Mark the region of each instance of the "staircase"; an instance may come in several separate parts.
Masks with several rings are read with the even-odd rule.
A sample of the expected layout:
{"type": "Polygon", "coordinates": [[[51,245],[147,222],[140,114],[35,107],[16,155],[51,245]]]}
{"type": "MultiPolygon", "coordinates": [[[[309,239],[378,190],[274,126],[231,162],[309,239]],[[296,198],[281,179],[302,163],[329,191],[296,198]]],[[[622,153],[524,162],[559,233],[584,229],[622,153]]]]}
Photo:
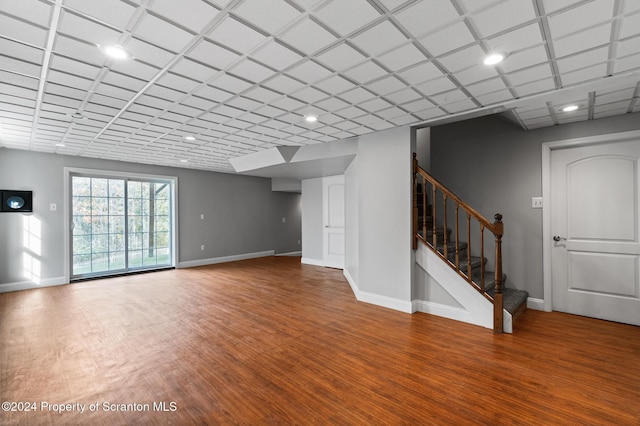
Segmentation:
{"type": "Polygon", "coordinates": [[[435,253],[440,260],[450,267],[475,290],[493,305],[493,328],[495,333],[502,333],[504,324],[508,324],[504,331],[510,332],[514,321],[526,310],[527,292],[506,287],[505,283],[507,278],[502,272],[501,240],[503,231],[502,216],[496,213],[494,224],[490,222],[447,189],[425,171],[419,167],[414,153],[414,249],[418,249],[418,244],[422,244],[435,253]],[[487,257],[492,251],[494,255],[490,263],[487,257]],[[493,270],[489,270],[489,263],[493,270]],[[493,247],[487,248],[492,243],[493,247]]]}

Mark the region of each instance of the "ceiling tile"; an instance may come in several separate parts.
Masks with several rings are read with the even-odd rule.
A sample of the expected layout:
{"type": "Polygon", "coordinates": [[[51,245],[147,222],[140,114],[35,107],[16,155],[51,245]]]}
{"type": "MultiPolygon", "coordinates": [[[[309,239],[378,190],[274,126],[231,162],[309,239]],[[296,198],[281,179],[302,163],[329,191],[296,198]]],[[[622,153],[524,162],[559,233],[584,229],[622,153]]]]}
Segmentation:
{"type": "Polygon", "coordinates": [[[397,48],[392,51],[380,56],[379,61],[385,65],[389,69],[393,71],[397,71],[427,59],[423,53],[412,43],[407,44],[407,45],[397,48]]]}
{"type": "Polygon", "coordinates": [[[244,59],[229,70],[230,72],[247,80],[258,83],[274,75],[274,71],[249,59],[244,59]]]}
{"type": "Polygon", "coordinates": [[[291,69],[286,73],[301,80],[308,83],[314,83],[322,79],[324,79],[333,74],[326,68],[312,61],[308,61],[291,69]]]}
{"type": "Polygon", "coordinates": [[[365,83],[383,76],[387,74],[385,70],[376,64],[370,61],[364,63],[344,72],[344,75],[360,83],[365,83]]]}
{"type": "Polygon", "coordinates": [[[411,84],[414,85],[439,77],[443,75],[441,71],[431,62],[425,62],[415,66],[400,73],[399,72],[399,76],[411,84]]]}
{"type": "Polygon", "coordinates": [[[502,90],[494,92],[485,94],[475,97],[480,102],[482,106],[492,105],[493,104],[500,103],[513,100],[513,96],[509,90],[502,90]]]}
{"type": "Polygon", "coordinates": [[[242,54],[247,54],[259,44],[265,41],[266,37],[257,31],[232,18],[228,17],[219,25],[209,33],[208,38],[215,42],[228,47],[242,54]]]}
{"type": "Polygon", "coordinates": [[[616,48],[616,57],[619,58],[635,54],[640,52],[640,36],[637,37],[618,42],[616,48]]]}
{"type": "Polygon", "coordinates": [[[588,67],[592,65],[607,62],[608,58],[608,47],[603,47],[583,53],[566,57],[557,61],[558,68],[561,74],[565,74],[574,70],[588,67]]]}
{"type": "Polygon", "coordinates": [[[631,70],[640,69],[640,54],[636,55],[631,55],[624,58],[619,59],[614,62],[614,69],[616,73],[624,72],[631,70]]]}
{"type": "Polygon", "coordinates": [[[268,103],[280,97],[281,95],[271,90],[260,87],[254,87],[244,93],[244,96],[264,103],[268,103]]]}
{"type": "Polygon", "coordinates": [[[525,84],[545,78],[552,78],[551,67],[547,64],[543,64],[538,66],[533,67],[520,71],[509,73],[507,76],[509,80],[513,86],[519,86],[525,84]]]}
{"type": "Polygon", "coordinates": [[[483,64],[479,64],[461,71],[454,74],[454,76],[462,85],[466,85],[474,83],[479,81],[488,79],[497,76],[496,68],[488,66],[483,64]]]}
{"type": "Polygon", "coordinates": [[[606,44],[610,42],[611,28],[611,23],[606,24],[575,34],[556,40],[553,42],[555,53],[557,58],[561,58],[568,55],[593,48],[594,47],[606,44]]]}
{"type": "Polygon", "coordinates": [[[547,78],[530,83],[515,87],[517,94],[521,97],[544,92],[555,89],[555,84],[552,78],[547,78]]]}
{"type": "Polygon", "coordinates": [[[158,68],[164,67],[174,56],[172,53],[164,49],[159,48],[141,40],[133,38],[124,46],[127,50],[129,50],[135,59],[152,65],[158,68]]]}
{"type": "Polygon", "coordinates": [[[334,97],[332,97],[319,102],[315,103],[315,106],[322,109],[326,111],[336,111],[345,108],[350,105],[348,103],[334,97]]]}
{"type": "Polygon", "coordinates": [[[155,67],[148,65],[136,60],[130,60],[128,61],[121,61],[115,62],[111,65],[111,69],[118,72],[141,79],[148,81],[155,77],[160,70],[155,67]]]}
{"type": "Polygon", "coordinates": [[[118,43],[121,37],[121,32],[112,29],[106,26],[84,18],[63,10],[59,26],[59,31],[64,34],[69,35],[80,40],[84,40],[97,45],[105,45],[118,43]]]}
{"type": "Polygon", "coordinates": [[[278,70],[283,70],[303,59],[302,57],[290,49],[275,41],[271,40],[256,52],[252,54],[252,58],[257,60],[278,70]]]}
{"type": "Polygon", "coordinates": [[[207,40],[202,40],[188,52],[187,56],[197,60],[208,66],[215,68],[224,70],[241,56],[225,48],[219,46],[207,40]]]}
{"type": "Polygon", "coordinates": [[[396,15],[399,22],[416,37],[420,37],[438,28],[443,28],[451,23],[455,20],[460,18],[458,13],[449,0],[425,0],[405,9],[396,15]]]}
{"type": "Polygon", "coordinates": [[[336,38],[329,32],[308,18],[306,18],[282,35],[281,39],[291,46],[308,55],[320,50],[330,44],[335,42],[336,38]]]}
{"type": "Polygon", "coordinates": [[[383,21],[383,22],[352,38],[351,42],[371,56],[376,56],[389,50],[401,44],[406,43],[407,39],[390,21],[383,21]]]}
{"type": "Polygon", "coordinates": [[[379,98],[375,98],[368,101],[359,104],[359,107],[369,112],[374,112],[394,106],[392,104],[383,99],[379,98]]]}
{"type": "Polygon", "coordinates": [[[290,95],[293,96],[292,97],[303,101],[309,104],[314,104],[312,103],[316,102],[329,96],[323,92],[318,90],[311,87],[307,87],[290,95]]]}
{"type": "Polygon", "coordinates": [[[208,80],[219,71],[184,57],[171,68],[172,72],[179,74],[199,82],[203,82],[208,80]]]}
{"type": "Polygon", "coordinates": [[[391,92],[396,91],[407,86],[395,76],[388,76],[371,83],[368,83],[366,87],[376,93],[380,95],[384,95],[391,92]]]}
{"type": "Polygon", "coordinates": [[[459,101],[451,103],[445,104],[442,107],[449,111],[451,113],[456,113],[473,109],[478,107],[472,100],[468,99],[464,99],[459,101]]]}
{"type": "Polygon", "coordinates": [[[328,4],[321,9],[315,12],[316,16],[340,35],[344,36],[372,21],[381,16],[366,0],[350,0],[348,1],[335,1],[328,4]]]}
{"type": "Polygon", "coordinates": [[[358,87],[354,89],[340,95],[340,98],[352,104],[358,104],[376,96],[367,90],[362,88],[358,87]]]}
{"type": "Polygon", "coordinates": [[[401,5],[408,2],[408,0],[380,0],[381,2],[387,9],[392,10],[401,5]]]}
{"type": "Polygon", "coordinates": [[[47,28],[49,27],[49,23],[51,12],[51,7],[50,5],[37,0],[22,0],[18,1],[12,0],[2,0],[0,3],[0,8],[3,12],[47,28]]]}
{"type": "Polygon", "coordinates": [[[0,38],[0,50],[3,56],[7,56],[23,61],[31,62],[37,64],[41,64],[44,56],[42,50],[9,40],[8,39],[0,38]]]}
{"type": "Polygon", "coordinates": [[[601,105],[620,101],[624,100],[629,101],[634,97],[634,88],[626,88],[626,89],[609,92],[596,92],[595,101],[595,105],[601,105]]]}
{"type": "Polygon", "coordinates": [[[563,86],[568,86],[586,82],[591,80],[598,79],[606,77],[607,73],[607,63],[602,63],[597,65],[575,71],[570,72],[561,74],[561,79],[563,86]]]}
{"type": "Polygon", "coordinates": [[[38,79],[22,75],[12,73],[0,70],[0,81],[6,84],[14,86],[27,88],[37,90],[38,86],[38,79]]]}
{"type": "Polygon", "coordinates": [[[112,97],[124,100],[130,100],[135,96],[136,92],[128,90],[115,86],[103,83],[102,83],[96,88],[95,93],[101,94],[112,97]]]}
{"type": "Polygon", "coordinates": [[[455,72],[470,67],[481,64],[485,55],[484,51],[477,45],[473,46],[438,59],[450,72],[455,72]]]}
{"type": "Polygon", "coordinates": [[[317,57],[318,60],[330,68],[338,71],[342,71],[362,62],[367,58],[345,43],[343,43],[323,53],[317,57]]]}
{"type": "Polygon", "coordinates": [[[56,38],[54,46],[54,52],[60,54],[70,57],[78,56],[82,57],[83,61],[90,63],[97,66],[102,66],[105,62],[105,57],[94,44],[89,43],[70,38],[59,34],[56,38]]]}
{"type": "Polygon", "coordinates": [[[415,86],[419,91],[428,96],[457,88],[448,77],[440,77],[420,84],[415,86]]]}
{"type": "Polygon", "coordinates": [[[218,10],[202,0],[181,0],[177,2],[173,0],[155,0],[151,4],[151,10],[161,15],[168,20],[175,22],[195,32],[199,32],[211,21],[217,16],[218,10]]]}
{"type": "Polygon", "coordinates": [[[213,79],[209,84],[212,86],[217,87],[223,90],[228,92],[237,94],[242,92],[252,86],[251,84],[243,80],[225,73],[213,79]]]}
{"type": "Polygon", "coordinates": [[[470,85],[466,87],[469,92],[475,97],[489,93],[503,90],[507,89],[502,78],[494,78],[492,79],[470,85]]]}
{"type": "Polygon", "coordinates": [[[511,72],[531,66],[549,61],[547,51],[544,46],[537,46],[535,47],[520,51],[510,56],[502,63],[500,65],[505,72],[511,72]]]}
{"type": "Polygon", "coordinates": [[[640,12],[635,14],[626,16],[621,20],[621,25],[620,38],[624,38],[636,35],[640,33],[640,12]]]}
{"type": "Polygon", "coordinates": [[[433,108],[434,104],[426,99],[421,98],[421,99],[414,100],[410,102],[399,105],[404,109],[410,112],[422,111],[428,109],[433,108]]]}
{"type": "Polygon", "coordinates": [[[209,85],[205,85],[197,89],[193,94],[208,101],[212,101],[216,103],[223,102],[233,97],[233,93],[231,93],[209,85]]]}
{"type": "Polygon", "coordinates": [[[171,72],[166,73],[156,81],[157,84],[176,90],[186,93],[190,92],[196,88],[200,83],[196,81],[186,78],[171,72]]]}
{"type": "Polygon", "coordinates": [[[66,0],[65,6],[110,24],[123,30],[127,28],[128,23],[136,9],[135,7],[120,0],[103,0],[96,2],[81,0],[66,0]]]}
{"type": "MultiPolygon", "coordinates": [[[[334,112],[337,115],[348,119],[361,116],[365,114],[367,112],[362,109],[354,106],[350,106],[348,107],[334,112]]],[[[342,128],[339,124],[334,124],[335,127],[342,128]]],[[[351,127],[357,127],[357,125],[355,125],[351,127]]]]}
{"type": "Polygon", "coordinates": [[[293,99],[289,97],[282,97],[272,102],[271,105],[286,110],[295,110],[306,105],[298,100],[293,99]]]}
{"type": "Polygon", "coordinates": [[[537,17],[531,0],[511,0],[504,2],[500,2],[492,7],[473,15],[472,19],[478,29],[481,36],[486,38],[492,35],[516,26],[531,20],[535,20],[537,17]],[[501,17],[504,19],[496,19],[496,17],[501,17]]]}
{"type": "Polygon", "coordinates": [[[579,3],[584,0],[543,0],[544,9],[547,14],[550,14],[566,7],[579,3]]]}
{"type": "MultiPolygon", "coordinates": [[[[356,86],[344,78],[337,75],[331,77],[315,84],[315,86],[319,88],[324,91],[333,95],[338,94],[355,87],[356,86]]],[[[350,77],[352,77],[351,74],[346,74],[350,77]]]]}
{"type": "Polygon", "coordinates": [[[476,41],[464,22],[458,22],[444,28],[444,29],[428,35],[420,40],[423,46],[434,56],[440,55],[476,41]]]}
{"type": "Polygon", "coordinates": [[[233,11],[256,26],[271,33],[275,33],[284,27],[297,17],[299,16],[299,12],[293,7],[281,0],[246,0],[233,11]]]}
{"type": "Polygon", "coordinates": [[[135,29],[133,35],[156,45],[162,46],[168,50],[175,52],[181,51],[193,37],[193,35],[164,20],[147,13],[135,29]]]}
{"type": "Polygon", "coordinates": [[[411,88],[405,88],[405,89],[385,95],[385,98],[391,101],[396,104],[403,104],[423,97],[423,96],[411,88]]]}
{"type": "Polygon", "coordinates": [[[551,34],[554,39],[573,33],[612,19],[614,2],[610,0],[595,0],[563,12],[548,17],[551,34]]]}
{"type": "Polygon", "coordinates": [[[505,52],[511,54],[536,45],[541,45],[544,43],[538,22],[514,30],[487,40],[488,45],[492,51],[505,52]]]}
{"type": "Polygon", "coordinates": [[[279,75],[261,84],[266,87],[267,87],[282,93],[289,93],[299,89],[304,86],[304,84],[288,76],[284,75],[279,75]]]}
{"type": "Polygon", "coordinates": [[[145,95],[146,94],[159,98],[163,99],[172,103],[176,102],[185,96],[185,92],[177,91],[170,88],[158,85],[154,85],[145,91],[145,95]]]}
{"type": "Polygon", "coordinates": [[[0,36],[6,37],[31,44],[41,47],[45,46],[47,36],[47,32],[44,30],[31,24],[7,17],[7,16],[0,14],[0,36]]]}
{"type": "Polygon", "coordinates": [[[95,79],[100,71],[100,68],[98,67],[81,62],[58,55],[52,55],[50,66],[53,69],[63,71],[90,79],[95,79]]]}

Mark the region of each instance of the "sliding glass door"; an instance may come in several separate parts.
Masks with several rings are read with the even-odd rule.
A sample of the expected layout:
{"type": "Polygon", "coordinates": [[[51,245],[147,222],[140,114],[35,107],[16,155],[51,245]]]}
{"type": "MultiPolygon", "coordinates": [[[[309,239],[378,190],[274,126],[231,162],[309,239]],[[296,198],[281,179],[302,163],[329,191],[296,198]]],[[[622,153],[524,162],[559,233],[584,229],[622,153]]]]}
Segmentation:
{"type": "Polygon", "coordinates": [[[80,174],[71,174],[71,209],[72,215],[71,238],[71,252],[72,260],[71,279],[75,279],[114,274],[146,269],[154,269],[172,266],[173,240],[172,235],[173,217],[172,210],[173,182],[169,180],[95,176],[80,174]]]}

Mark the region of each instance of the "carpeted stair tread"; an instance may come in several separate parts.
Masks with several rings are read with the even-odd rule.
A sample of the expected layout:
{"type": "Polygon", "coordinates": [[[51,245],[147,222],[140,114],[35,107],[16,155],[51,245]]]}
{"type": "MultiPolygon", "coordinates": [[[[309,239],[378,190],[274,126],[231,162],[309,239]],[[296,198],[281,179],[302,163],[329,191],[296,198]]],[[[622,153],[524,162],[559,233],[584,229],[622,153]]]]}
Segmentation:
{"type": "MultiPolygon", "coordinates": [[[[509,313],[514,314],[519,307],[524,303],[525,305],[528,298],[528,292],[521,290],[514,289],[508,288],[504,288],[503,293],[503,308],[509,312],[509,313]]],[[[493,297],[495,293],[493,288],[486,293],[493,297]]]]}

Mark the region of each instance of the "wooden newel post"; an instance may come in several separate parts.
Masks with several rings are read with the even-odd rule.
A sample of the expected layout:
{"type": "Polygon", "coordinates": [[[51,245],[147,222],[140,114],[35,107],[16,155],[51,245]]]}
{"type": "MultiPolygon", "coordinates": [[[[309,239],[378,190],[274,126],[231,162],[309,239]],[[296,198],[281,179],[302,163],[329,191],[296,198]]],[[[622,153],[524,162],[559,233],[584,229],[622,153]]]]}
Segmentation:
{"type": "Polygon", "coordinates": [[[502,238],[504,231],[504,226],[502,222],[502,215],[498,213],[494,217],[495,221],[493,225],[495,238],[495,283],[494,306],[494,333],[498,334],[503,332],[503,306],[502,257],[502,247],[501,249],[502,238]]]}
{"type": "Polygon", "coordinates": [[[414,151],[413,156],[413,201],[412,234],[412,246],[413,250],[416,250],[418,241],[417,238],[418,216],[418,203],[417,196],[418,198],[417,183],[417,178],[418,162],[416,153],[414,151]]]}

